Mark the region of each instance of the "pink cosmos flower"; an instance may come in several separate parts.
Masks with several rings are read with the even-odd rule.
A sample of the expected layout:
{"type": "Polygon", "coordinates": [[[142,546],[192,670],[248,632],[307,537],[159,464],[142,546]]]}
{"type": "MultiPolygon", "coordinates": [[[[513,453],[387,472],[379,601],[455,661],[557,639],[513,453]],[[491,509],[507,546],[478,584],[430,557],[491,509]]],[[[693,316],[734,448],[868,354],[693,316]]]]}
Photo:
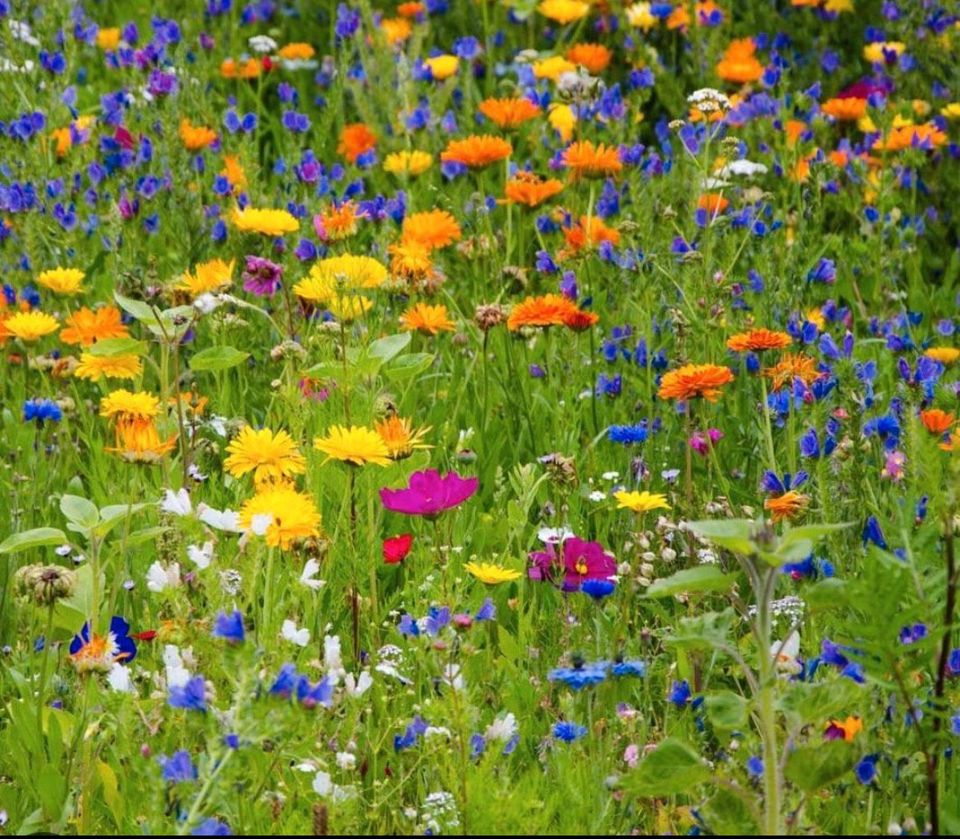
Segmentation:
{"type": "Polygon", "coordinates": [[[389,510],[407,515],[416,515],[432,518],[444,511],[458,506],[471,497],[478,490],[478,481],[476,477],[464,478],[453,471],[442,477],[436,469],[431,469],[413,473],[410,477],[408,487],[404,489],[380,489],[380,495],[383,506],[389,510]]]}

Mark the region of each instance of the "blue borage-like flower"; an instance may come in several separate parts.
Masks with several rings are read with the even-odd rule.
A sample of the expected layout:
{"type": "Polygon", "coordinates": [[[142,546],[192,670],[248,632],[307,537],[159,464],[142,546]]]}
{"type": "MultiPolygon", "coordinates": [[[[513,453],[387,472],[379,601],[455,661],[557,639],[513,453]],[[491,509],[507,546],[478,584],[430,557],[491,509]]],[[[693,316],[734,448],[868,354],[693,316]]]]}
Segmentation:
{"type": "Polygon", "coordinates": [[[188,752],[184,750],[176,751],[170,758],[162,755],[157,759],[161,767],[163,780],[173,783],[191,782],[197,779],[197,771],[188,752]]]}
{"type": "Polygon", "coordinates": [[[168,703],[171,707],[206,712],[207,708],[206,699],[206,681],[202,675],[193,676],[185,685],[170,687],[168,695],[168,703]]]}
{"type": "Polygon", "coordinates": [[[416,744],[420,737],[424,735],[428,727],[427,723],[420,715],[416,715],[413,720],[407,727],[402,735],[395,735],[394,740],[394,748],[396,752],[400,752],[412,747],[416,744]]]}
{"type": "Polygon", "coordinates": [[[402,615],[397,627],[400,634],[412,637],[418,637],[422,635],[429,637],[435,637],[446,627],[452,625],[458,628],[467,628],[475,621],[480,622],[494,620],[496,616],[496,608],[491,598],[486,598],[474,616],[467,612],[454,614],[449,607],[431,607],[427,615],[419,620],[407,612],[402,615]]]}
{"type": "Polygon", "coordinates": [[[567,721],[561,721],[554,725],[552,731],[553,737],[564,742],[573,742],[585,736],[588,732],[587,728],[581,725],[567,721]]]}
{"type": "Polygon", "coordinates": [[[268,690],[270,695],[288,699],[295,695],[297,702],[307,709],[312,709],[319,705],[328,708],[332,706],[335,683],[326,675],[316,683],[312,683],[307,676],[298,673],[295,666],[291,663],[285,663],[280,669],[277,676],[268,690]]]}
{"type": "Polygon", "coordinates": [[[781,494],[797,489],[801,486],[808,480],[809,476],[807,472],[802,470],[793,475],[789,473],[784,473],[782,480],[774,471],[768,470],[764,472],[761,481],[761,488],[764,492],[771,493],[781,494]]]}
{"type": "Polygon", "coordinates": [[[228,836],[233,835],[229,826],[226,823],[212,817],[207,819],[192,831],[191,835],[202,836],[228,836]]]}
{"type": "Polygon", "coordinates": [[[216,617],[212,634],[215,637],[223,639],[232,644],[238,644],[244,641],[245,635],[242,614],[236,610],[229,614],[221,611],[216,617]]]}

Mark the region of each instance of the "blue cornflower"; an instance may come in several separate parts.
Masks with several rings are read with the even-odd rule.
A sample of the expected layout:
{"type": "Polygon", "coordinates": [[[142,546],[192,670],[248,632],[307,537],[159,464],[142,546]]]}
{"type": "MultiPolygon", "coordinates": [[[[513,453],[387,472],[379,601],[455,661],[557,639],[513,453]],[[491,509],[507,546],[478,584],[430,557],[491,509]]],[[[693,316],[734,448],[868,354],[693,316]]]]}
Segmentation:
{"type": "Polygon", "coordinates": [[[565,742],[573,742],[581,738],[587,734],[587,728],[581,725],[575,723],[564,721],[556,723],[553,727],[552,732],[554,737],[565,742]]]}
{"type": "Polygon", "coordinates": [[[854,771],[858,781],[862,784],[867,785],[871,783],[877,777],[877,770],[876,765],[879,757],[876,753],[866,756],[859,761],[855,767],[854,771]]]}
{"type": "Polygon", "coordinates": [[[685,707],[691,698],[692,692],[689,684],[687,680],[673,682],[672,687],[667,696],[668,701],[680,708],[685,707]]]}
{"type": "Polygon", "coordinates": [[[646,673],[646,663],[641,660],[628,660],[615,662],[612,668],[613,675],[619,677],[630,676],[643,677],[646,673]]]}
{"type": "Polygon", "coordinates": [[[581,664],[566,668],[559,668],[549,671],[547,677],[549,681],[561,681],[574,690],[580,690],[586,687],[593,686],[604,681],[606,677],[606,668],[605,663],[599,662],[595,664],[581,664]]]}
{"type": "Polygon", "coordinates": [[[204,712],[207,710],[206,699],[206,684],[203,676],[199,675],[193,677],[183,686],[170,686],[168,697],[168,703],[171,707],[204,712]]]}
{"type": "Polygon", "coordinates": [[[25,401],[23,405],[23,420],[27,422],[35,420],[40,426],[46,421],[59,422],[62,418],[62,412],[57,403],[49,399],[36,398],[34,399],[25,401]]]}
{"type": "Polygon", "coordinates": [[[580,591],[596,600],[601,600],[614,592],[616,587],[614,582],[608,579],[594,578],[589,578],[581,584],[580,591]]]}
{"type": "Polygon", "coordinates": [[[191,835],[226,836],[233,835],[229,826],[226,823],[212,817],[207,819],[192,831],[191,835]]]}
{"type": "Polygon", "coordinates": [[[648,429],[645,421],[635,425],[616,425],[608,427],[608,438],[611,442],[620,443],[624,445],[637,444],[645,442],[648,437],[648,429]]]}
{"type": "Polygon", "coordinates": [[[221,638],[233,644],[238,644],[243,642],[245,637],[242,615],[239,610],[235,610],[231,615],[221,611],[216,617],[212,634],[214,637],[221,638]]]}
{"type": "Polygon", "coordinates": [[[171,757],[161,756],[157,759],[162,769],[162,776],[163,780],[175,783],[194,781],[197,777],[197,771],[192,762],[189,752],[181,750],[176,752],[171,757]]]}

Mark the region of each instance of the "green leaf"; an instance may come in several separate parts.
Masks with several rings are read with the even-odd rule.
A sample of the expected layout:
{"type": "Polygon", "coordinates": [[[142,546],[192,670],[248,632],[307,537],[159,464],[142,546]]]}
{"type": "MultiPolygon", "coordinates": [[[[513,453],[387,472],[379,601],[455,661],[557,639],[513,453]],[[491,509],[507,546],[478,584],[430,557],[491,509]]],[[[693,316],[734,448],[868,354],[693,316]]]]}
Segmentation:
{"type": "Polygon", "coordinates": [[[779,701],[780,709],[800,723],[820,723],[838,715],[851,713],[864,698],[864,689],[852,680],[844,677],[840,677],[817,683],[794,682],[789,684],[779,701]]]}
{"type": "Polygon", "coordinates": [[[752,540],[752,536],[757,524],[751,520],[732,520],[712,520],[692,522],[688,523],[688,527],[696,536],[706,539],[719,546],[741,555],[750,556],[756,552],[756,548],[752,540]]]}
{"type": "Polygon", "coordinates": [[[707,717],[714,726],[722,729],[731,730],[743,728],[748,723],[749,701],[740,695],[730,691],[719,691],[719,692],[707,694],[704,700],[704,705],[707,717]]]}
{"type": "Polygon", "coordinates": [[[701,816],[713,835],[756,835],[759,831],[757,815],[745,793],[721,787],[700,809],[701,816]]]}
{"type": "Polygon", "coordinates": [[[52,821],[58,818],[62,811],[67,792],[66,778],[63,774],[60,767],[47,763],[39,771],[36,777],[36,787],[44,815],[48,819],[52,821]]]}
{"type": "Polygon", "coordinates": [[[384,375],[390,380],[404,380],[412,378],[427,370],[433,362],[435,355],[428,353],[411,353],[402,356],[383,368],[384,375]]]}
{"type": "Polygon", "coordinates": [[[371,343],[367,349],[367,354],[372,357],[379,359],[381,363],[387,363],[397,356],[410,344],[412,337],[410,331],[392,335],[390,335],[376,340],[371,343]]]}
{"type": "MultiPolygon", "coordinates": [[[[77,525],[79,532],[85,532],[96,526],[100,519],[99,510],[92,502],[85,498],[74,495],[66,494],[61,497],[60,504],[60,510],[70,523],[77,525]]],[[[69,528],[73,530],[77,528],[69,528]]]]}
{"type": "Polygon", "coordinates": [[[709,779],[713,772],[690,746],[676,738],[666,738],[659,746],[640,761],[636,768],[623,777],[623,785],[628,791],[640,797],[659,797],[692,792],[693,787],[709,779]]]}
{"type": "Polygon", "coordinates": [[[840,739],[797,748],[789,753],[785,767],[785,777],[804,792],[811,793],[824,787],[840,778],[851,771],[859,759],[861,751],[853,744],[840,739]]]}
{"type": "Polygon", "coordinates": [[[646,591],[647,596],[654,597],[667,597],[681,593],[700,593],[722,591],[729,589],[735,581],[735,575],[725,574],[715,565],[708,564],[681,570],[668,577],[655,581],[646,591]]]}
{"type": "Polygon", "coordinates": [[[99,340],[85,351],[96,357],[112,357],[126,355],[144,355],[149,350],[146,342],[127,337],[99,340]]]}
{"type": "Polygon", "coordinates": [[[241,351],[231,346],[217,346],[207,348],[195,354],[190,361],[189,366],[194,372],[207,371],[219,371],[232,368],[242,363],[249,357],[250,353],[241,351]]]}
{"type": "Polygon", "coordinates": [[[825,611],[849,606],[851,597],[850,587],[847,581],[833,577],[823,579],[805,589],[804,599],[810,612],[825,611]]]}
{"type": "Polygon", "coordinates": [[[119,786],[117,776],[111,766],[105,762],[98,760],[96,764],[97,773],[103,789],[104,799],[117,827],[120,827],[123,809],[123,802],[119,792],[119,786]]]}
{"type": "Polygon", "coordinates": [[[141,322],[156,322],[156,316],[152,307],[147,303],[129,298],[115,292],[114,299],[121,308],[137,320],[141,322]]]}
{"type": "Polygon", "coordinates": [[[702,615],[680,619],[674,631],[663,636],[663,643],[684,648],[710,648],[717,649],[729,646],[729,635],[736,615],[731,607],[721,612],[710,612],[702,615]]]}
{"type": "Polygon", "coordinates": [[[37,547],[64,544],[67,540],[65,534],[59,529],[45,527],[38,528],[12,535],[0,544],[0,554],[11,554],[37,547]]]}
{"type": "Polygon", "coordinates": [[[161,535],[170,529],[164,526],[155,526],[141,529],[130,533],[124,537],[124,545],[130,547],[154,540],[161,535]]]}

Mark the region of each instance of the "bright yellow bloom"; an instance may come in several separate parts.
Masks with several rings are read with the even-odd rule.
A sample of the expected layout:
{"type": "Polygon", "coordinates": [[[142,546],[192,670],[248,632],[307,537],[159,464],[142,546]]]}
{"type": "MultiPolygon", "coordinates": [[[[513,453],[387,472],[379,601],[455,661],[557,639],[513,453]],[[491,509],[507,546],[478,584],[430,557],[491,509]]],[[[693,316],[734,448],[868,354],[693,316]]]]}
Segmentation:
{"type": "Polygon", "coordinates": [[[952,102],[945,106],[940,111],[941,115],[948,119],[960,119],[960,102],[952,102]]]}
{"type": "Polygon", "coordinates": [[[576,65],[565,58],[561,56],[552,56],[545,59],[538,61],[533,64],[533,71],[536,78],[541,79],[545,78],[555,82],[564,72],[571,72],[576,70],[576,65]]]}
{"type": "Polygon", "coordinates": [[[157,416],[159,411],[159,399],[150,393],[143,391],[134,393],[124,389],[120,389],[112,392],[100,401],[100,416],[112,418],[118,421],[125,420],[136,420],[143,421],[150,420],[157,416]]]}
{"type": "Polygon", "coordinates": [[[568,24],[580,20],[590,12],[590,4],[581,0],[544,0],[536,7],[540,14],[562,25],[568,24]]]}
{"type": "Polygon", "coordinates": [[[299,227],[299,222],[295,217],[285,210],[266,209],[256,209],[248,207],[242,210],[235,210],[232,215],[232,221],[236,228],[242,232],[251,232],[274,237],[297,231],[299,227]]]}
{"type": "Polygon", "coordinates": [[[410,420],[402,418],[394,414],[376,424],[374,428],[387,447],[391,459],[396,460],[403,459],[411,455],[414,450],[432,448],[421,441],[431,427],[424,427],[414,431],[410,420]]]}
{"type": "Polygon", "coordinates": [[[863,52],[864,58],[872,63],[885,63],[886,60],[885,55],[894,55],[898,57],[905,51],[906,45],[901,42],[874,42],[867,45],[863,48],[863,52]]]}
{"type": "Polygon", "coordinates": [[[326,305],[328,310],[334,315],[336,319],[345,322],[350,322],[366,313],[374,305],[370,299],[361,295],[340,295],[329,301],[326,305]]]}
{"type": "Polygon", "coordinates": [[[517,570],[505,568],[491,563],[481,563],[470,561],[463,566],[465,570],[481,582],[488,585],[495,585],[516,580],[522,576],[522,572],[517,570]]]}
{"type": "Polygon", "coordinates": [[[79,364],[74,371],[74,377],[96,381],[103,377],[122,379],[134,379],[142,373],[142,362],[136,354],[129,354],[114,356],[97,356],[90,353],[82,353],[79,364]]]}
{"type": "Polygon", "coordinates": [[[434,306],[420,302],[410,307],[401,315],[400,320],[403,331],[417,331],[435,336],[442,331],[454,331],[456,327],[454,323],[450,320],[446,306],[441,304],[434,306]]]}
{"type": "Polygon", "coordinates": [[[117,425],[115,431],[115,447],[107,447],[106,451],[117,454],[124,460],[128,462],[154,464],[159,463],[166,454],[173,450],[176,445],[177,438],[175,434],[165,440],[161,438],[153,421],[144,422],[122,422],[117,425]]]}
{"type": "Polygon", "coordinates": [[[85,277],[85,273],[79,269],[58,267],[40,273],[37,278],[37,282],[52,291],[62,294],[74,295],[80,292],[82,282],[85,277]]]}
{"type": "Polygon", "coordinates": [[[334,299],[341,289],[377,288],[385,282],[388,276],[387,267],[371,257],[346,254],[340,256],[323,259],[313,265],[307,277],[294,286],[294,293],[303,299],[312,302],[326,302],[334,299]]]}
{"type": "Polygon", "coordinates": [[[432,76],[435,80],[442,81],[452,76],[457,73],[459,66],[459,61],[457,57],[453,55],[440,55],[424,60],[424,65],[429,68],[432,76]]]}
{"type": "Polygon", "coordinates": [[[306,462],[292,437],[283,429],[275,433],[268,429],[256,430],[249,426],[245,426],[227,448],[228,456],[224,463],[226,469],[233,477],[240,477],[253,471],[255,483],[259,486],[267,482],[281,481],[306,471],[306,462]]]}
{"type": "Polygon", "coordinates": [[[60,327],[57,319],[46,313],[38,311],[26,311],[16,313],[4,321],[4,327],[7,332],[25,342],[33,342],[56,331],[60,327]]]}
{"type": "Polygon", "coordinates": [[[121,37],[121,32],[119,28],[114,27],[102,28],[98,30],[96,37],[96,43],[99,48],[105,51],[113,51],[117,49],[120,43],[121,37]]]}
{"type": "Polygon", "coordinates": [[[240,511],[238,526],[263,534],[268,545],[286,550],[297,540],[320,536],[321,517],[311,496],[297,491],[289,485],[279,484],[265,489],[244,503],[240,511]]]}
{"type": "Polygon", "coordinates": [[[930,347],[925,350],[923,354],[927,357],[931,358],[945,365],[953,364],[960,356],[960,349],[949,347],[930,347]]]}
{"type": "Polygon", "coordinates": [[[409,151],[405,150],[389,154],[384,160],[383,167],[386,172],[397,175],[417,176],[429,169],[433,161],[432,155],[426,152],[417,150],[409,151]]]}
{"type": "Polygon", "coordinates": [[[328,458],[351,463],[360,466],[371,463],[383,466],[390,464],[390,452],[382,437],[375,431],[366,427],[355,426],[347,427],[334,424],[329,430],[326,437],[315,437],[314,447],[328,456],[328,458]]]}
{"type": "Polygon", "coordinates": [[[220,259],[213,259],[195,266],[194,273],[185,272],[176,288],[187,292],[194,298],[206,293],[220,290],[230,285],[235,265],[235,259],[227,263],[220,259]]]}
{"type": "Polygon", "coordinates": [[[550,107],[548,121],[552,128],[557,131],[563,141],[568,143],[573,135],[573,130],[577,122],[577,118],[575,113],[569,105],[553,103],[550,107]]]}
{"type": "Polygon", "coordinates": [[[646,32],[658,25],[659,18],[652,13],[650,2],[638,2],[626,8],[625,11],[628,21],[631,26],[639,28],[646,32]]]}
{"type": "Polygon", "coordinates": [[[642,513],[658,509],[670,510],[671,508],[664,494],[634,491],[617,491],[614,496],[618,503],[618,509],[628,509],[637,513],[642,513]]]}

